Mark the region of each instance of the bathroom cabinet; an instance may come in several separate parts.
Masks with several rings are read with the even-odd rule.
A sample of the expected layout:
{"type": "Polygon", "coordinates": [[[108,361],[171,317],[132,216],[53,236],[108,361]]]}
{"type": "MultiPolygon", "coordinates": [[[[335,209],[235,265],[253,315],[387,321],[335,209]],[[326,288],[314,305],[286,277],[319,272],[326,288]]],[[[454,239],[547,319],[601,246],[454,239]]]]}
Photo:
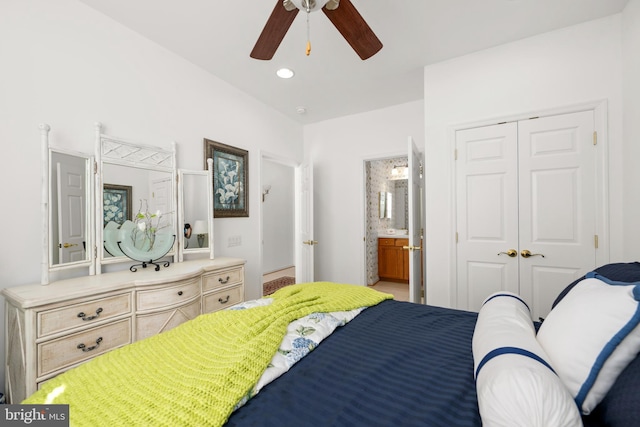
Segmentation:
{"type": "Polygon", "coordinates": [[[409,279],[409,251],[403,248],[403,246],[408,246],[408,238],[378,238],[378,275],[381,280],[398,281],[408,283],[409,279]]]}

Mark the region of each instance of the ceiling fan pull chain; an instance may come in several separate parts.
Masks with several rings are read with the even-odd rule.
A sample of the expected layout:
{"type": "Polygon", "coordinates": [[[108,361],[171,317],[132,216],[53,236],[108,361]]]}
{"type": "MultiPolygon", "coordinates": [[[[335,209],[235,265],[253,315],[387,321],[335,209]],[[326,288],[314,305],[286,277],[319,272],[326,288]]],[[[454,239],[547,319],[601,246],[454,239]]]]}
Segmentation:
{"type": "Polygon", "coordinates": [[[310,34],[310,23],[309,19],[310,13],[310,11],[307,7],[307,38],[306,51],[306,55],[309,56],[311,51],[310,34]]]}

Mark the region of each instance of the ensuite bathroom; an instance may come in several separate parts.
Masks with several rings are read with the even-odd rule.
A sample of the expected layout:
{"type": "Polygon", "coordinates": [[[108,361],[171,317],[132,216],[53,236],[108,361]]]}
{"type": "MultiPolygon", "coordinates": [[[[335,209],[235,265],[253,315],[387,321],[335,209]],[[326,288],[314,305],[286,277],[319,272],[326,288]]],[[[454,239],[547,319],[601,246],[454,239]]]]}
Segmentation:
{"type": "Polygon", "coordinates": [[[375,285],[381,282],[390,282],[409,285],[409,269],[408,252],[402,248],[408,245],[408,156],[390,158],[365,161],[366,201],[366,251],[367,285],[375,285]]]}

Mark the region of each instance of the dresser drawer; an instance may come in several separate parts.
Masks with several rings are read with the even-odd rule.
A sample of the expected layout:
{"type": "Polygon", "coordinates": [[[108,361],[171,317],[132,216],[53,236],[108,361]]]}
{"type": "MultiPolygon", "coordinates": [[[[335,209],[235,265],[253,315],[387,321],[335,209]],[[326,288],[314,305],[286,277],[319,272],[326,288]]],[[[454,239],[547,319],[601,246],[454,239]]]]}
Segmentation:
{"type": "Polygon", "coordinates": [[[203,313],[208,313],[232,306],[233,305],[242,302],[244,298],[244,288],[242,284],[234,287],[228,288],[208,294],[203,296],[203,313]]]}
{"type": "Polygon", "coordinates": [[[38,358],[37,365],[38,376],[42,376],[84,361],[113,349],[132,342],[131,317],[122,320],[57,339],[38,344],[37,349],[38,358]]]}
{"type": "Polygon", "coordinates": [[[201,312],[201,299],[197,298],[196,300],[185,305],[163,311],[142,315],[136,316],[136,341],[152,336],[159,333],[167,331],[181,324],[198,316],[201,312]]]}
{"type": "Polygon", "coordinates": [[[394,246],[395,244],[395,239],[393,238],[379,238],[378,240],[378,244],[382,246],[394,246]]]}
{"type": "Polygon", "coordinates": [[[402,238],[404,239],[395,239],[395,245],[398,246],[408,246],[408,239],[406,238],[402,238]]]}
{"type": "Polygon", "coordinates": [[[152,310],[160,308],[174,306],[188,301],[200,294],[200,279],[196,278],[187,281],[179,282],[174,286],[156,289],[137,291],[137,311],[143,311],[152,310]]]}
{"type": "Polygon", "coordinates": [[[132,304],[132,293],[127,293],[84,302],[63,307],[44,311],[37,313],[37,337],[41,337],[98,322],[103,320],[130,313],[132,304]]]}
{"type": "Polygon", "coordinates": [[[221,272],[209,274],[203,276],[203,292],[205,292],[243,282],[243,268],[239,267],[221,272]]]}

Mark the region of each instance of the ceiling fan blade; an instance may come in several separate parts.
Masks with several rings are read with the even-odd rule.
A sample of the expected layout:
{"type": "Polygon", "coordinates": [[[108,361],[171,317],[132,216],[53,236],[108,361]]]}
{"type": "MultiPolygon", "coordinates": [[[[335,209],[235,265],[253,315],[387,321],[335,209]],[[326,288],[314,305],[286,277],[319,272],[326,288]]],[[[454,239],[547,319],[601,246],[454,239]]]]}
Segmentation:
{"type": "Polygon", "coordinates": [[[250,55],[253,59],[269,60],[273,57],[277,49],[291,25],[299,10],[296,8],[288,12],[283,5],[282,0],[277,0],[276,5],[266,23],[250,55]]]}
{"type": "Polygon", "coordinates": [[[383,45],[363,18],[353,5],[350,0],[340,0],[337,8],[333,10],[328,10],[325,6],[321,9],[360,57],[363,60],[367,59],[379,51],[383,45]]]}

